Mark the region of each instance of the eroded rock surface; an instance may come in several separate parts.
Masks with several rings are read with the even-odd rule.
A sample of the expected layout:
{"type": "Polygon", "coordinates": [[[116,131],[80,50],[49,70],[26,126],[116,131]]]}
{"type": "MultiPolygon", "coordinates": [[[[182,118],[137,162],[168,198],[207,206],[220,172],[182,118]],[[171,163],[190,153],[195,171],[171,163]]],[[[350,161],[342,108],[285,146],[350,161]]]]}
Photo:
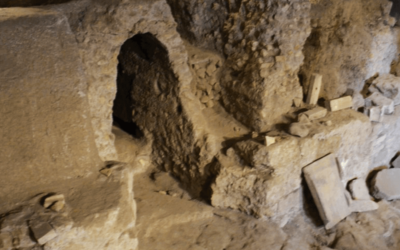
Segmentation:
{"type": "Polygon", "coordinates": [[[336,1],[322,0],[320,1],[312,1],[310,15],[312,31],[305,44],[303,51],[305,57],[304,64],[301,69],[301,74],[304,78],[305,87],[309,87],[307,80],[316,71],[323,75],[324,82],[320,96],[329,99],[336,98],[345,93],[347,88],[352,88],[356,91],[360,91],[364,86],[364,82],[377,73],[384,74],[390,72],[390,64],[395,57],[395,52],[397,48],[395,33],[391,30],[390,14],[392,3],[386,0],[379,0],[363,1],[359,0],[351,1],[336,1]]]}

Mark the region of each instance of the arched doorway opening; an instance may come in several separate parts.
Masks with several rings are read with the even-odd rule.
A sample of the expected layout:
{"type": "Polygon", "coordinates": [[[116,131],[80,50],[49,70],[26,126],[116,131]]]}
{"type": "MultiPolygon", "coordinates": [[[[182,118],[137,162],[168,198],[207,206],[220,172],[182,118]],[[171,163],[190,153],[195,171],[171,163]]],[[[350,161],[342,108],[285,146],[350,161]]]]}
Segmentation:
{"type": "Polygon", "coordinates": [[[144,86],[135,86],[142,84],[148,84],[138,75],[146,75],[149,77],[155,77],[154,75],[150,75],[145,72],[150,72],[155,62],[160,60],[160,54],[167,54],[165,49],[161,43],[150,33],[143,34],[138,34],[127,40],[122,46],[118,58],[117,92],[113,107],[113,115],[114,125],[118,127],[136,138],[141,138],[143,134],[139,127],[134,121],[135,104],[140,98],[133,97],[143,94],[144,95],[147,93],[136,93],[139,92],[147,92],[148,87],[144,86]]]}

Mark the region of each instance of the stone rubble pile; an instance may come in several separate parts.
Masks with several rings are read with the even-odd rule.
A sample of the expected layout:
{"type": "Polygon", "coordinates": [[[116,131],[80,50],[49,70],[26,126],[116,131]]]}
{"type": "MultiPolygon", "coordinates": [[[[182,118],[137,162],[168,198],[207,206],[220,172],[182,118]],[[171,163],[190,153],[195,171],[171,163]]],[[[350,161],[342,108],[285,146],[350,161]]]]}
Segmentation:
{"type": "Polygon", "coordinates": [[[210,56],[199,54],[193,54],[189,59],[189,63],[193,71],[197,77],[195,77],[194,82],[196,89],[194,92],[199,99],[202,104],[209,108],[211,108],[220,100],[221,96],[221,86],[219,81],[219,77],[220,71],[222,64],[222,59],[215,56],[210,56]]]}
{"type": "Polygon", "coordinates": [[[365,212],[378,209],[378,205],[370,199],[365,182],[363,184],[362,180],[355,180],[350,183],[352,192],[351,197],[345,189],[340,178],[336,161],[335,156],[331,154],[305,167],[303,171],[306,180],[318,209],[320,215],[325,225],[325,229],[330,229],[343,219],[353,212],[365,212]]]}

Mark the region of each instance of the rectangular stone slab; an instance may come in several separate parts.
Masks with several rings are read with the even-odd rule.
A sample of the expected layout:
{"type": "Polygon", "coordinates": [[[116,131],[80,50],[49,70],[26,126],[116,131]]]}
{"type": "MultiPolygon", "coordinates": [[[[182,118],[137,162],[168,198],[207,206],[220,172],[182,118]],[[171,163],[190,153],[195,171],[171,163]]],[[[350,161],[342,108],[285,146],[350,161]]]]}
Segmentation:
{"type": "Polygon", "coordinates": [[[327,101],[326,105],[329,111],[337,111],[348,108],[351,108],[353,105],[352,97],[350,96],[346,96],[344,97],[343,97],[327,101]]]}
{"type": "Polygon", "coordinates": [[[331,154],[305,167],[303,170],[304,175],[318,209],[320,215],[325,225],[326,229],[329,229],[333,227],[339,222],[350,214],[349,204],[348,203],[345,196],[345,191],[340,179],[334,155],[331,154]]]}
{"type": "Polygon", "coordinates": [[[370,119],[370,121],[378,122],[382,122],[383,120],[384,111],[383,110],[381,107],[376,107],[376,106],[367,109],[367,113],[370,119]]]}
{"type": "Polygon", "coordinates": [[[318,74],[312,74],[309,87],[306,103],[312,105],[318,104],[317,103],[319,97],[320,91],[322,84],[322,75],[318,74]]]}
{"type": "Polygon", "coordinates": [[[325,117],[327,113],[327,109],[326,109],[322,107],[317,107],[315,108],[310,110],[303,113],[301,114],[305,114],[310,120],[314,120],[319,119],[325,117]]]}
{"type": "MultiPolygon", "coordinates": [[[[4,202],[19,201],[38,193],[52,191],[59,187],[59,181],[70,180],[79,176],[86,176],[97,171],[103,164],[99,157],[92,126],[87,91],[88,87],[75,37],[72,33],[67,18],[59,12],[35,8],[0,8],[0,140],[3,146],[0,155],[0,200],[4,202]]],[[[0,210],[6,206],[2,203],[0,210]]]]}
{"type": "Polygon", "coordinates": [[[37,241],[40,245],[43,245],[54,238],[57,237],[57,234],[52,227],[51,227],[49,223],[45,222],[42,223],[34,222],[30,227],[37,241]]]}

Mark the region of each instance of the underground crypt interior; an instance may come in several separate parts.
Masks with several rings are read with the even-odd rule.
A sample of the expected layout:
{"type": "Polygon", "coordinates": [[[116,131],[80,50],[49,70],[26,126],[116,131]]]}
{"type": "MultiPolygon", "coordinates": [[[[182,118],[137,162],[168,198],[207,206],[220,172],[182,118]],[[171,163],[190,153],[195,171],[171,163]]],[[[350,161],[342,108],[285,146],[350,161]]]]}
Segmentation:
{"type": "Polygon", "coordinates": [[[377,0],[0,0],[0,250],[7,250],[280,250],[400,250],[400,0],[377,0]]]}

